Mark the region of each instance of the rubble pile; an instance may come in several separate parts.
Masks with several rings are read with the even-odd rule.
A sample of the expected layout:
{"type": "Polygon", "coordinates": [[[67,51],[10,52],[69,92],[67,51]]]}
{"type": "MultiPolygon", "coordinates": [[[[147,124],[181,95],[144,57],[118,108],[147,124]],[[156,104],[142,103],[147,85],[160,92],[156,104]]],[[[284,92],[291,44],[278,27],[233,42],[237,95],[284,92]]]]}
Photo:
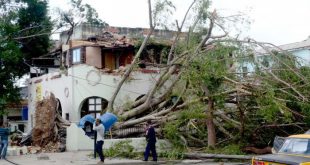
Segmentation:
{"type": "Polygon", "coordinates": [[[41,101],[37,102],[36,106],[35,119],[35,126],[32,131],[32,146],[39,147],[42,152],[61,152],[65,151],[66,137],[66,127],[70,125],[70,123],[62,118],[60,114],[57,112],[58,106],[59,108],[59,103],[55,97],[51,92],[50,98],[46,98],[41,101]]]}

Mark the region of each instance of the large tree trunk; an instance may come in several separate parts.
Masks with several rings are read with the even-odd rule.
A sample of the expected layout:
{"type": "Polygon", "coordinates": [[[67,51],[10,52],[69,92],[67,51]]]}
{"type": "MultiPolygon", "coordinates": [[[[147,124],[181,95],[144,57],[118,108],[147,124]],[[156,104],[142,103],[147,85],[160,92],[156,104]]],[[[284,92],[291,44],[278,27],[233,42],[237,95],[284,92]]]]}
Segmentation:
{"type": "Polygon", "coordinates": [[[138,60],[139,62],[140,55],[141,55],[144,48],[146,47],[147,43],[150,38],[152,34],[155,29],[155,25],[153,25],[152,18],[152,9],[151,0],[148,0],[149,12],[150,29],[147,36],[144,38],[143,42],[135,56],[130,66],[126,71],[120,82],[118,84],[115,91],[110,99],[109,103],[108,104],[107,110],[108,112],[112,112],[114,111],[113,106],[114,106],[114,102],[122,86],[133,70],[138,60]]]}
{"type": "Polygon", "coordinates": [[[208,147],[214,148],[216,143],[216,137],[215,126],[213,122],[214,117],[213,113],[214,109],[214,102],[210,97],[208,100],[208,107],[206,111],[207,117],[206,121],[208,133],[208,147]]]}

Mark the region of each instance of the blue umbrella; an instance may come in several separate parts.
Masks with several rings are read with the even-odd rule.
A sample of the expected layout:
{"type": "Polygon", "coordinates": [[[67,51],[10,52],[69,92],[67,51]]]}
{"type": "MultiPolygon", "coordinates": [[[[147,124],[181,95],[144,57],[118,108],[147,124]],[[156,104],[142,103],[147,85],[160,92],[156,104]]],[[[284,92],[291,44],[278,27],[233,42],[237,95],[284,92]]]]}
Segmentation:
{"type": "Polygon", "coordinates": [[[108,131],[113,125],[114,124],[117,122],[117,116],[111,113],[107,112],[106,113],[100,116],[100,119],[105,128],[105,131],[108,131]]]}
{"type": "Polygon", "coordinates": [[[78,126],[78,127],[83,128],[84,128],[85,123],[88,121],[88,122],[93,123],[95,122],[95,117],[94,119],[93,115],[89,114],[87,115],[86,115],[80,119],[78,126]]]}

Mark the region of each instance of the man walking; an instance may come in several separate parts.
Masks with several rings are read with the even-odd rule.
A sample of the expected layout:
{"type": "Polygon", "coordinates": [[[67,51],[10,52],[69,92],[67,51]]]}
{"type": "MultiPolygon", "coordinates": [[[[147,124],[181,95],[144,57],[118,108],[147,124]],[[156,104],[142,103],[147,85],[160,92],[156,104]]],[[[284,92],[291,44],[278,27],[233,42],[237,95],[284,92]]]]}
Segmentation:
{"type": "Polygon", "coordinates": [[[0,159],[5,159],[8,145],[8,143],[9,129],[5,127],[5,124],[3,124],[0,128],[0,159]]]}
{"type": "Polygon", "coordinates": [[[95,149],[99,156],[101,161],[97,164],[104,163],[104,158],[102,146],[103,146],[104,142],[105,127],[104,126],[101,122],[101,120],[97,118],[93,126],[93,130],[97,131],[97,140],[95,149]]]}
{"type": "Polygon", "coordinates": [[[144,155],[144,161],[148,161],[148,158],[151,150],[152,153],[153,161],[157,161],[156,144],[156,135],[154,127],[152,126],[151,121],[148,121],[147,124],[146,136],[147,144],[144,155]]]}

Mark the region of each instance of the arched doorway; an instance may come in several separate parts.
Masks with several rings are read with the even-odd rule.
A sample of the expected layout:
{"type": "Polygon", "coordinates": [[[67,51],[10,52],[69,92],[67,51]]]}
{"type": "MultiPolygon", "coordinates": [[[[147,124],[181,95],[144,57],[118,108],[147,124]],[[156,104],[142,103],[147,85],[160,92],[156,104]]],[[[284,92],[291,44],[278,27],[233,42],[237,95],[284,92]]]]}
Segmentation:
{"type": "MultiPolygon", "coordinates": [[[[86,115],[90,114],[94,116],[96,118],[100,116],[100,112],[103,110],[105,110],[108,105],[108,101],[105,99],[100,97],[94,96],[92,97],[86,98],[82,103],[81,109],[80,112],[80,116],[81,118],[85,116],[86,115]]],[[[93,123],[86,121],[84,125],[83,130],[84,130],[86,135],[92,138],[94,137],[94,132],[92,128],[92,124],[93,123]]]]}
{"type": "Polygon", "coordinates": [[[93,115],[95,118],[100,116],[100,113],[101,111],[106,109],[108,105],[108,101],[105,99],[100,97],[95,96],[87,98],[83,101],[80,112],[81,118],[86,115],[89,114],[93,114],[93,115]]]}

